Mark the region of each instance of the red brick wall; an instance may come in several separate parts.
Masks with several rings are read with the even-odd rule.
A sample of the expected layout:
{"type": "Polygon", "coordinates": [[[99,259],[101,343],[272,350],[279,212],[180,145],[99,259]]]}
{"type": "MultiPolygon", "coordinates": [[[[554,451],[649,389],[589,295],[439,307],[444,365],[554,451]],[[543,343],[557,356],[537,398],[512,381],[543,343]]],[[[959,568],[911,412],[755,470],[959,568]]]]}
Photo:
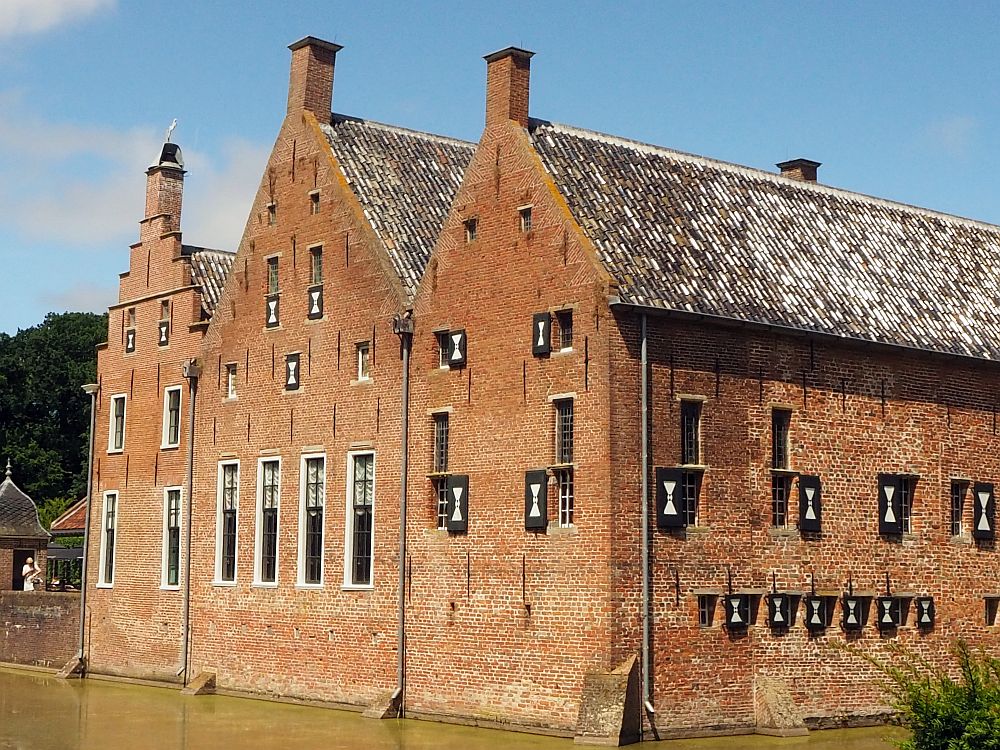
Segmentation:
{"type": "Polygon", "coordinates": [[[28,592],[7,592],[0,592],[0,662],[23,664],[59,669],[77,653],[79,632],[79,594],[38,591],[28,592]]]}

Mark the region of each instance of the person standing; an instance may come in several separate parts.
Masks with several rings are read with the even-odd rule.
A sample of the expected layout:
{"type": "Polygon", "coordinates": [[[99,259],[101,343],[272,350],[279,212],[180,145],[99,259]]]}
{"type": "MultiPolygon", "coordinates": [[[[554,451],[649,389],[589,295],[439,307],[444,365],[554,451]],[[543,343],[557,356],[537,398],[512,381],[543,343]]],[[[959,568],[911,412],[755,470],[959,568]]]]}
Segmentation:
{"type": "Polygon", "coordinates": [[[39,568],[32,557],[28,557],[22,569],[23,582],[23,591],[33,591],[37,577],[41,572],[39,568]]]}

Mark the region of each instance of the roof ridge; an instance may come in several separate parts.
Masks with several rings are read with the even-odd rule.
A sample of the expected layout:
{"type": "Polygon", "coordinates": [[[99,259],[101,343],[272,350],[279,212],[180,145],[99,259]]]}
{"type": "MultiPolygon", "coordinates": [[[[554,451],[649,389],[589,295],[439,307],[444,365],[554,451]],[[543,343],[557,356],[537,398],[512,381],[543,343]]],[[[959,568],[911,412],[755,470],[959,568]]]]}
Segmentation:
{"type": "MultiPolygon", "coordinates": [[[[446,143],[459,146],[468,146],[474,148],[478,146],[478,142],[467,141],[456,138],[386,123],[374,120],[338,113],[331,113],[331,117],[335,120],[358,122],[392,132],[395,132],[424,137],[446,143]]],[[[332,123],[320,123],[332,127],[332,123]]]]}
{"type": "Polygon", "coordinates": [[[821,183],[808,182],[786,177],[780,174],[744,165],[682,151],[623,137],[532,117],[529,122],[531,131],[538,126],[548,126],[554,129],[634,149],[638,151],[668,156],[704,166],[719,167],[754,178],[765,178],[774,183],[831,195],[844,196],[895,209],[905,209],[932,217],[1000,232],[1000,225],[980,220],[940,211],[821,183]]]}

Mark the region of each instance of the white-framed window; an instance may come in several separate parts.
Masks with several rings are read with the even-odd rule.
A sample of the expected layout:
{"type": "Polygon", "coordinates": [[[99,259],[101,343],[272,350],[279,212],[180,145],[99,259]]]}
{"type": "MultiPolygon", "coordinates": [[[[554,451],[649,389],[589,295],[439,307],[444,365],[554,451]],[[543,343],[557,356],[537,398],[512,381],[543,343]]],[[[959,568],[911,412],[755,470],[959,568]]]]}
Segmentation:
{"type": "Polygon", "coordinates": [[[571,398],[555,400],[555,452],[556,466],[552,468],[557,482],[559,501],[559,527],[573,527],[575,497],[574,482],[574,402],[571,398]]]}
{"type": "Polygon", "coordinates": [[[436,504],[436,528],[440,530],[446,530],[448,518],[448,462],[450,421],[448,412],[441,412],[433,415],[434,432],[433,445],[433,468],[434,476],[432,482],[434,489],[436,504]]]}
{"type": "Polygon", "coordinates": [[[310,203],[310,215],[316,215],[320,213],[320,191],[314,190],[309,193],[310,203]]]}
{"type": "Polygon", "coordinates": [[[114,578],[116,535],[118,504],[118,491],[105,491],[103,498],[103,504],[101,517],[100,555],[97,588],[109,588],[113,586],[114,578]]]}
{"type": "Polygon", "coordinates": [[[532,231],[532,206],[523,206],[518,209],[519,221],[519,228],[522,233],[526,233],[532,231]]]}
{"type": "Polygon", "coordinates": [[[235,583],[236,578],[239,492],[239,460],[225,460],[218,463],[215,579],[215,582],[225,584],[235,583]]]}
{"type": "Polygon", "coordinates": [[[162,436],[161,448],[171,448],[178,447],[180,443],[180,431],[182,386],[169,386],[164,389],[162,436]]]}
{"type": "Polygon", "coordinates": [[[371,451],[353,451],[348,453],[347,464],[344,584],[346,588],[371,588],[373,580],[375,454],[371,451]]]}
{"type": "Polygon", "coordinates": [[[165,487],[164,493],[161,588],[174,589],[179,588],[180,562],[180,536],[182,487],[165,487]]]}
{"type": "Polygon", "coordinates": [[[237,398],[237,365],[234,363],[225,364],[226,376],[226,398],[237,398]]]}
{"type": "Polygon", "coordinates": [[[114,395],[110,399],[110,417],[109,430],[108,453],[119,453],[124,450],[126,429],[126,405],[127,395],[123,393],[114,395]]]}
{"type": "Polygon", "coordinates": [[[281,457],[263,457],[258,460],[256,523],[254,570],[254,584],[259,585],[277,584],[277,553],[280,497],[281,465],[281,457]]]}
{"type": "Polygon", "coordinates": [[[303,586],[321,586],[323,581],[326,470],[325,472],[325,454],[302,454],[300,466],[300,504],[298,585],[303,586]]]}
{"type": "Polygon", "coordinates": [[[368,341],[360,342],[356,345],[357,371],[357,381],[363,381],[369,380],[371,376],[370,371],[370,344],[368,341]]]}
{"type": "Polygon", "coordinates": [[[467,244],[475,241],[478,237],[478,219],[474,217],[465,220],[463,223],[465,235],[465,241],[467,244]]]}

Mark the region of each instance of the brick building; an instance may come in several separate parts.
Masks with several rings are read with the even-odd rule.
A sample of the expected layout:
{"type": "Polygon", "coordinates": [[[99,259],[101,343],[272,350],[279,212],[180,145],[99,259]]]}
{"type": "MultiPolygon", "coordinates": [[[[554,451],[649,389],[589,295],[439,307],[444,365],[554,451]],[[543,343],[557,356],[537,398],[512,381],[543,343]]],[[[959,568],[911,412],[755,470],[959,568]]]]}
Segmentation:
{"type": "MultiPolygon", "coordinates": [[[[42,572],[46,567],[46,550],[50,534],[40,525],[36,506],[32,499],[13,482],[11,462],[7,460],[4,479],[0,484],[0,591],[23,591],[24,583],[23,571],[27,560],[31,559],[42,572]]],[[[44,589],[44,572],[35,585],[44,589]]]]}
{"type": "Polygon", "coordinates": [[[795,159],[771,174],[528,117],[530,53],[513,47],[487,56],[486,126],[477,145],[330,113],[337,46],[309,37],[293,45],[288,108],[235,257],[179,244],[180,163],[166,153],[151,171],[147,215],[99,363],[101,390],[97,441],[92,566],[112,558],[115,576],[98,571],[90,639],[90,670],[171,680],[214,672],[219,688],[364,706],[371,714],[443,717],[560,732],[594,741],[743,731],[795,732],[809,726],[877,720],[885,711],[873,670],[842,644],[879,658],[898,645],[941,665],[954,638],[996,647],[1000,596],[995,579],[996,380],[1000,325],[993,304],[1000,282],[989,259],[1000,245],[1000,228],[819,185],[816,162],[795,159]],[[192,471],[190,586],[172,546],[169,488],[184,485],[186,431],[178,422],[177,451],[164,439],[183,362],[197,358],[192,471]],[[155,312],[172,299],[169,352],[157,345],[155,312]],[[127,447],[117,452],[118,423],[129,414],[127,447]],[[176,592],[162,577],[180,570],[176,592]]]}

